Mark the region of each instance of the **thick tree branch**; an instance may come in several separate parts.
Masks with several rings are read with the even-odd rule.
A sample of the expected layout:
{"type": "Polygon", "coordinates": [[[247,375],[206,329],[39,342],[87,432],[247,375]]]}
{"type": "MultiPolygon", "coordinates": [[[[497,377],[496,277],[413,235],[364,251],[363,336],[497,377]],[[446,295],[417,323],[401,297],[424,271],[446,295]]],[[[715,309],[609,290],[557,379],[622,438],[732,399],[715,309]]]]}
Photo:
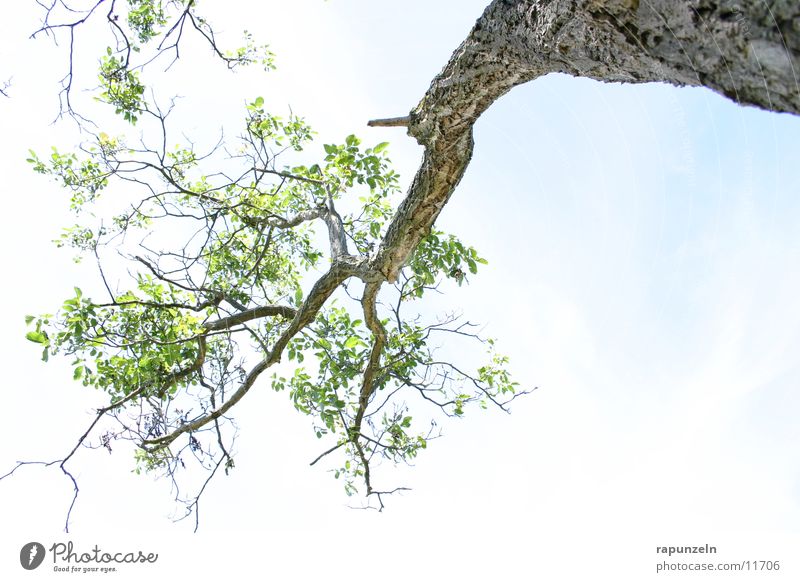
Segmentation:
{"type": "Polygon", "coordinates": [[[400,269],[429,230],[464,174],[472,153],[472,125],[492,103],[515,86],[554,72],[614,82],[665,82],[680,86],[705,86],[740,103],[777,111],[800,113],[800,32],[793,23],[800,17],[800,4],[786,3],[771,7],[763,2],[653,0],[645,3],[629,0],[496,0],[491,3],[410,116],[407,132],[425,147],[424,160],[385,235],[373,264],[391,282],[396,281],[400,269]]]}
{"type": "Polygon", "coordinates": [[[328,193],[327,202],[327,208],[323,217],[328,229],[331,258],[334,262],[346,257],[350,257],[347,244],[347,239],[342,219],[334,206],[332,196],[328,193]]]}

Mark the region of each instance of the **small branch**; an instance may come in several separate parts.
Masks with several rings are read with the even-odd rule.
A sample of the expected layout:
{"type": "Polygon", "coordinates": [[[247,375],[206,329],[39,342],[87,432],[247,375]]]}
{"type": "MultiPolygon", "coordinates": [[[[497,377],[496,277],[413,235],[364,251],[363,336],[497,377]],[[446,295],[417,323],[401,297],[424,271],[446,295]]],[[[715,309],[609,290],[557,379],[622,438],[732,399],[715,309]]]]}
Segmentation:
{"type": "Polygon", "coordinates": [[[244,311],[244,312],[210,322],[205,325],[206,330],[211,331],[233,328],[233,326],[264,317],[280,316],[286,319],[292,319],[296,314],[296,310],[287,306],[261,306],[244,311]]]}
{"type": "Polygon", "coordinates": [[[371,127],[408,127],[411,121],[411,116],[402,116],[404,117],[399,117],[379,119],[375,119],[368,121],[367,125],[371,127]]]}
{"type": "Polygon", "coordinates": [[[35,461],[31,462],[21,461],[17,463],[16,467],[4,475],[0,477],[0,481],[13,475],[19,468],[25,465],[40,465],[47,467],[57,464],[64,475],[68,477],[72,483],[73,487],[73,497],[67,512],[64,527],[64,532],[69,533],[69,523],[71,515],[79,494],[79,487],[75,478],[66,467],[66,463],[71,459],[86,439],[103,416],[110,411],[120,407],[139,396],[144,390],[145,385],[132,392],[124,398],[103,408],[97,409],[95,418],[91,424],[79,438],[77,442],[70,452],[65,457],[49,462],[43,462],[35,461]]]}
{"type": "Polygon", "coordinates": [[[295,227],[304,222],[310,221],[323,216],[324,214],[324,209],[320,208],[303,211],[290,218],[285,218],[277,216],[273,216],[265,219],[264,222],[270,226],[281,229],[287,229],[295,227]]]}
{"type": "Polygon", "coordinates": [[[322,180],[318,180],[282,171],[272,170],[272,169],[256,167],[252,169],[257,173],[264,174],[272,174],[284,178],[306,182],[324,186],[326,183],[322,180]]]}
{"type": "Polygon", "coordinates": [[[365,321],[374,338],[373,345],[363,376],[362,385],[359,398],[358,410],[353,425],[353,430],[356,434],[360,433],[362,421],[371,396],[375,389],[375,377],[380,365],[380,361],[383,349],[386,344],[386,333],[377,314],[376,299],[382,283],[371,283],[366,286],[362,299],[362,304],[365,321]]]}
{"type": "Polygon", "coordinates": [[[373,336],[373,346],[363,376],[362,385],[359,396],[358,407],[350,432],[350,440],[353,444],[363,467],[364,477],[368,495],[372,493],[372,489],[369,460],[366,455],[359,439],[361,431],[361,427],[369,401],[376,387],[375,376],[380,364],[381,355],[386,342],[386,333],[378,317],[376,304],[377,296],[382,284],[380,281],[366,285],[361,301],[366,324],[373,336]]]}
{"type": "Polygon", "coordinates": [[[385,507],[382,498],[383,495],[391,495],[397,492],[402,491],[410,491],[411,489],[407,487],[398,487],[388,491],[371,491],[366,495],[375,495],[381,507],[377,508],[378,512],[382,512],[385,507]]]}
{"type": "Polygon", "coordinates": [[[329,454],[337,450],[342,446],[346,444],[349,441],[343,441],[332,447],[321,454],[308,465],[312,466],[316,464],[316,463],[329,454]]]}
{"type": "Polygon", "coordinates": [[[227,452],[224,452],[223,456],[218,460],[210,474],[204,481],[202,486],[192,501],[187,508],[187,513],[182,517],[175,520],[176,522],[184,519],[193,513],[195,516],[195,525],[192,533],[197,533],[199,526],[199,503],[200,499],[207,487],[226,457],[230,458],[227,454],[227,452]]]}

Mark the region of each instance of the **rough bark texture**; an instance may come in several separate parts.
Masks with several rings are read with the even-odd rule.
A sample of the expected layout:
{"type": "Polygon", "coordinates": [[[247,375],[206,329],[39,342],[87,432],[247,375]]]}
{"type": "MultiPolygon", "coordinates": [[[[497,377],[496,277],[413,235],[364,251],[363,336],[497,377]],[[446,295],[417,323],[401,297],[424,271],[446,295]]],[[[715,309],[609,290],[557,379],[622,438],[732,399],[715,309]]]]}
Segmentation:
{"type": "Polygon", "coordinates": [[[679,86],[705,86],[739,103],[779,112],[800,113],[800,4],[794,0],[753,1],[747,0],[593,0],[494,0],[487,9],[408,118],[408,133],[425,147],[424,160],[381,245],[372,265],[391,282],[431,226],[465,172],[472,153],[472,125],[495,100],[517,85],[555,71],[610,82],[664,82],[679,86]]]}

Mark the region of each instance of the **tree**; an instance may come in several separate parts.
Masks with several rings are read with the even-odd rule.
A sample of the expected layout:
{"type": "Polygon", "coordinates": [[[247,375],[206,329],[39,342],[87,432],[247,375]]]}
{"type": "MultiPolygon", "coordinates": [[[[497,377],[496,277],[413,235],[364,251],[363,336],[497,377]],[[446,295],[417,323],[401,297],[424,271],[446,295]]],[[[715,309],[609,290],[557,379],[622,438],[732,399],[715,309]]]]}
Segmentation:
{"type": "MultiPolygon", "coordinates": [[[[122,431],[104,433],[104,445],[124,436],[138,441],[143,467],[173,470],[183,461],[179,450],[197,454],[212,470],[233,467],[220,428],[228,412],[264,372],[285,356],[300,363],[313,354],[317,369],[274,378],[274,387],[288,387],[298,409],[315,416],[318,436],[335,435],[331,452],[347,454],[341,470],[351,491],[359,478],[382,505],[380,492],[372,489],[369,459],[378,454],[400,461],[414,456],[435,433],[411,434],[412,419],[402,400],[385,415],[391,400],[409,389],[447,413],[460,415],[466,402],[481,398],[503,406],[517,393],[500,355],[473,373],[431,354],[428,342],[433,334],[449,331],[462,337],[472,332],[450,318],[427,325],[405,318],[407,300],[419,297],[442,276],[460,282],[482,262],[475,249],[430,229],[464,173],[472,152],[472,125],[491,103],[516,85],[557,70],[607,81],[665,81],[680,85],[705,85],[743,103],[797,113],[799,101],[793,73],[797,60],[797,33],[789,25],[797,15],[794,8],[737,8],[734,3],[652,4],[597,2],[493,2],[410,116],[374,121],[373,125],[403,125],[426,149],[422,166],[396,212],[390,203],[397,190],[397,177],[388,166],[384,144],[363,150],[353,135],[342,144],[325,146],[324,160],[278,167],[276,158],[304,148],[312,133],[300,118],[278,119],[265,111],[263,99],[250,102],[241,147],[222,160],[223,150],[196,153],[191,146],[167,150],[170,108],[146,99],[128,37],[147,45],[160,27],[165,32],[157,51],[178,51],[182,27],[192,25],[230,65],[256,60],[269,66],[269,56],[250,47],[229,55],[218,49],[214,36],[192,2],[172,4],[181,9],[170,16],[152,3],[135,3],[124,32],[111,8],[108,24],[123,37],[101,65],[102,97],[129,121],[155,126],[158,145],[130,145],[101,131],[82,155],[54,153],[48,160],[31,155],[35,170],[54,176],[72,190],[75,210],[84,213],[114,178],[146,188],[146,198],[116,217],[112,226],[74,227],[63,243],[97,256],[110,299],[101,303],[88,300],[77,289],[58,317],[32,318],[29,339],[43,345],[45,356],[61,350],[76,356],[75,378],[109,391],[112,401],[97,416],[111,415],[124,422],[122,431]],[[177,226],[171,231],[188,236],[177,252],[148,244],[140,255],[123,248],[137,267],[133,287],[119,290],[102,268],[104,248],[156,222],[198,223],[198,231],[177,226]],[[326,227],[329,267],[304,293],[299,265],[311,271],[325,263],[318,239],[308,225],[315,220],[326,227]],[[261,360],[251,368],[233,360],[238,336],[250,337],[261,360]],[[341,287],[360,305],[351,311],[329,304],[341,287]],[[175,408],[185,398],[196,398],[201,412],[191,417],[175,408]],[[380,313],[378,295],[382,286],[395,286],[385,312],[380,313]],[[346,195],[361,186],[364,198],[350,213],[346,195]],[[723,50],[706,55],[709,34],[723,50]],[[122,419],[123,411],[135,406],[132,418],[122,419]]],[[[62,111],[76,115],[69,100],[72,76],[65,77],[62,111]]]]}

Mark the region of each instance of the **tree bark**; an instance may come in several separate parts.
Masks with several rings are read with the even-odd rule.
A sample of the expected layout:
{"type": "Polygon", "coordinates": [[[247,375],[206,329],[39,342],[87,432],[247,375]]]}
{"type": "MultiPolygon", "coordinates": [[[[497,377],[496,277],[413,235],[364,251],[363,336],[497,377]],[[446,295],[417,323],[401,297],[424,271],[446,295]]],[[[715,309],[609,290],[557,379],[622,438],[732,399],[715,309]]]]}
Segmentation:
{"type": "Polygon", "coordinates": [[[472,125],[491,104],[514,87],[555,71],[607,82],[664,82],[679,86],[704,86],[744,105],[752,105],[773,111],[800,114],[800,4],[794,0],[753,1],[745,0],[585,0],[493,0],[407,119],[408,133],[425,147],[424,159],[371,264],[389,281],[394,281],[406,260],[429,230],[465,172],[472,154],[472,125]]]}

